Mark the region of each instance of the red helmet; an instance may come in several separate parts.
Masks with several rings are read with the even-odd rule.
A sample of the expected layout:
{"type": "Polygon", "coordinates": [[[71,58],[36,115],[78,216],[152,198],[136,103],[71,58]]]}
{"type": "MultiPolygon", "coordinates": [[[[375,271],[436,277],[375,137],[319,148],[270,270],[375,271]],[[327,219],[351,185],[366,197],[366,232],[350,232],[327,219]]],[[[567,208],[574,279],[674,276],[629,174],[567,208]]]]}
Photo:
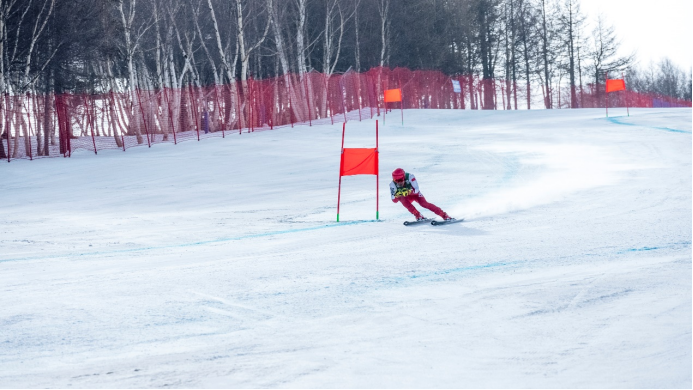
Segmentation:
{"type": "Polygon", "coordinates": [[[405,171],[401,168],[396,168],[392,173],[393,182],[394,181],[403,181],[405,178],[405,171]]]}

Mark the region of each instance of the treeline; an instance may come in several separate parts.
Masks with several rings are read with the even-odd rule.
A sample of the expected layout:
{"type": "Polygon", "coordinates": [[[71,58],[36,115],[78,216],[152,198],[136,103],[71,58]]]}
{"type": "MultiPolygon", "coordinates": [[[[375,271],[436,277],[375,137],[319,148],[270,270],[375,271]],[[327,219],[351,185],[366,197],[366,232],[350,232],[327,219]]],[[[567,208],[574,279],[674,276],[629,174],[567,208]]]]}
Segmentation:
{"type": "MultiPolygon", "coordinates": [[[[581,11],[579,0],[98,0],[0,0],[0,91],[4,93],[94,93],[226,84],[291,74],[304,74],[313,70],[329,75],[349,70],[362,71],[378,66],[441,70],[447,74],[477,75],[482,80],[503,79],[507,108],[530,107],[532,91],[542,90],[544,107],[551,108],[557,105],[556,91],[565,90],[569,96],[562,99],[570,107],[580,107],[581,96],[587,90],[598,93],[606,72],[618,76],[634,64],[634,56],[619,57],[616,33],[601,17],[588,21],[581,11]]],[[[628,71],[629,82],[635,90],[691,99],[690,77],[665,60],[657,69],[628,71]]],[[[492,95],[490,90],[484,95],[485,107],[492,107],[492,95]]]]}
{"type": "Polygon", "coordinates": [[[669,58],[664,58],[657,63],[651,63],[647,66],[633,67],[629,70],[626,76],[626,81],[629,89],[638,92],[671,97],[691,101],[693,84],[690,69],[688,73],[678,67],[669,58]]]}

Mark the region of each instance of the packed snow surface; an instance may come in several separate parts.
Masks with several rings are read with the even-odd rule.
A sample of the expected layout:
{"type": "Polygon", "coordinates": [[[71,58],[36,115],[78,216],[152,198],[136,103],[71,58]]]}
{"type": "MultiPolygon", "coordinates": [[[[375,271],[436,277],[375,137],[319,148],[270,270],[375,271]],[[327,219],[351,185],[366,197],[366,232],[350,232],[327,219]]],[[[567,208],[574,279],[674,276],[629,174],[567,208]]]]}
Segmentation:
{"type": "MultiPolygon", "coordinates": [[[[134,148],[126,151],[76,152],[71,158],[14,161],[0,165],[0,387],[114,387],[389,388],[544,387],[691,388],[691,259],[691,108],[673,109],[611,109],[606,119],[603,110],[499,111],[409,110],[379,118],[380,176],[378,181],[380,220],[376,221],[376,180],[374,176],[343,177],[339,224],[336,219],[342,124],[315,124],[190,142],[134,148]],[[425,198],[464,222],[459,224],[402,226],[413,217],[399,204],[391,203],[388,188],[391,171],[399,166],[416,175],[425,198]]],[[[345,147],[375,147],[375,119],[347,122],[345,147]]]]}

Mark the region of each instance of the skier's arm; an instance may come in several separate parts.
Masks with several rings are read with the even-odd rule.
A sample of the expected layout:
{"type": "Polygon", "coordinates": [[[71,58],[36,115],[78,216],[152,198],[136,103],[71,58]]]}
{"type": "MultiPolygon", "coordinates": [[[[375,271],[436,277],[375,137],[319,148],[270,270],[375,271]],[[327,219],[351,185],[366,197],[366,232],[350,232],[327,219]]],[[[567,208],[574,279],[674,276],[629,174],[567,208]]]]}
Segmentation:
{"type": "Polygon", "coordinates": [[[418,183],[418,181],[416,180],[414,175],[410,173],[409,175],[409,179],[413,189],[413,194],[418,194],[420,193],[418,183]]]}
{"type": "Polygon", "coordinates": [[[398,201],[398,200],[395,195],[397,190],[396,185],[393,183],[395,182],[391,182],[389,186],[390,186],[391,198],[394,203],[397,203],[398,201]]]}

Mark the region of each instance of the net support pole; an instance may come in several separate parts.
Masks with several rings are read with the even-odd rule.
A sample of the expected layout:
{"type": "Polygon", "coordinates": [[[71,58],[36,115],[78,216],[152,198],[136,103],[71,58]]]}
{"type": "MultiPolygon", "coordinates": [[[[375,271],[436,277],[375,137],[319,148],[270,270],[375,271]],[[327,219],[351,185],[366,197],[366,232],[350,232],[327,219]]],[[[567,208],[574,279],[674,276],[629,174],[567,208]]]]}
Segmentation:
{"type": "Polygon", "coordinates": [[[93,113],[90,109],[89,99],[87,99],[86,93],[84,96],[85,108],[87,115],[87,120],[89,123],[94,149],[95,154],[97,154],[96,146],[95,141],[93,125],[93,113]]]}
{"type": "MultiPolygon", "coordinates": [[[[120,122],[118,118],[118,114],[114,112],[114,115],[116,119],[116,123],[119,129],[121,136],[121,142],[123,147],[123,151],[127,151],[126,150],[124,139],[125,128],[121,127],[120,122]]],[[[114,107],[114,111],[118,108],[113,91],[111,88],[110,94],[114,107]]],[[[63,116],[64,120],[67,119],[67,111],[64,111],[63,116]]],[[[62,103],[61,106],[63,106],[62,103]]]]}
{"type": "MultiPolygon", "coordinates": [[[[377,116],[380,116],[380,110],[379,97],[378,88],[375,80],[372,80],[372,87],[376,101],[375,103],[376,105],[376,112],[377,116]]],[[[382,69],[380,69],[379,72],[379,77],[381,77],[382,69]]]]}
{"type": "Polygon", "coordinates": [[[376,162],[376,220],[379,220],[379,159],[378,136],[378,120],[376,120],[376,151],[375,149],[376,156],[375,154],[376,162]]]}
{"type": "Polygon", "coordinates": [[[332,100],[329,95],[329,80],[326,74],[323,78],[325,82],[325,96],[327,96],[327,103],[326,101],[327,107],[328,112],[329,110],[329,114],[331,121],[331,125],[335,124],[334,123],[334,119],[331,101],[332,100]]]}
{"type": "MultiPolygon", "coordinates": [[[[625,100],[627,111],[627,115],[629,118],[629,111],[628,96],[627,89],[624,89],[625,100]]],[[[622,78],[624,81],[624,88],[625,86],[625,79],[623,71],[622,74],[622,78]]]]}
{"type": "Polygon", "coordinates": [[[369,77],[366,73],[365,78],[366,78],[365,82],[368,100],[368,104],[370,109],[370,114],[372,120],[373,118],[373,104],[371,100],[371,92],[368,87],[370,85],[369,81],[369,77]]]}
{"type": "MultiPolygon", "coordinates": [[[[63,132],[64,123],[63,116],[64,118],[64,113],[62,109],[62,100],[61,95],[56,95],[55,100],[55,107],[57,120],[58,130],[59,144],[60,146],[59,153],[63,155],[64,159],[66,156],[66,142],[64,138],[64,130],[63,132]]],[[[8,134],[8,156],[9,154],[9,141],[10,139],[8,134]]]]}
{"type": "MultiPolygon", "coordinates": [[[[0,109],[0,120],[4,119],[4,132],[0,133],[0,146],[4,147],[1,140],[2,140],[5,134],[9,134],[9,127],[7,124],[7,119],[9,115],[9,111],[7,108],[7,92],[4,96],[4,101],[0,109]]],[[[8,159],[8,163],[10,162],[9,147],[9,135],[7,136],[8,144],[8,150],[7,155],[8,159]]]]}
{"type": "Polygon", "coordinates": [[[95,155],[98,154],[97,149],[95,142],[95,134],[94,130],[95,128],[96,114],[95,99],[94,95],[91,95],[90,99],[89,99],[91,107],[90,112],[91,114],[90,125],[92,136],[94,147],[95,155]]]}
{"type": "Polygon", "coordinates": [[[291,96],[291,92],[293,87],[290,83],[291,83],[290,79],[287,84],[289,84],[289,89],[288,93],[289,99],[289,117],[291,124],[291,128],[293,128],[294,121],[293,120],[293,108],[291,96]]]}
{"type": "Polygon", "coordinates": [[[173,134],[174,141],[174,145],[177,145],[177,141],[174,123],[173,113],[172,115],[170,100],[168,94],[168,90],[165,86],[163,89],[164,97],[166,102],[167,108],[167,110],[169,114],[169,118],[168,122],[169,126],[170,127],[173,134]]]}
{"type": "Polygon", "coordinates": [[[303,77],[305,93],[307,104],[309,124],[309,127],[312,127],[311,109],[310,102],[310,98],[308,88],[308,80],[306,75],[304,72],[303,77]]]}
{"type": "Polygon", "coordinates": [[[239,135],[243,134],[242,133],[242,127],[241,116],[242,114],[240,106],[240,88],[237,81],[235,81],[234,84],[235,88],[234,89],[236,96],[236,98],[237,120],[239,131],[239,135]]]}
{"type": "Polygon", "coordinates": [[[193,116],[195,122],[195,126],[197,134],[197,140],[200,141],[200,127],[201,123],[198,117],[199,102],[197,98],[197,94],[193,90],[192,83],[188,85],[188,92],[190,104],[192,106],[193,116]]]}
{"type": "MultiPolygon", "coordinates": [[[[136,89],[136,95],[138,100],[138,104],[142,118],[142,119],[147,137],[148,143],[148,147],[151,148],[151,142],[146,121],[146,119],[141,98],[139,86],[136,89]]],[[[93,134],[93,128],[92,130],[92,136],[93,134]]]]}
{"type": "Polygon", "coordinates": [[[358,84],[355,80],[359,77],[358,73],[353,73],[352,76],[352,84],[354,84],[354,91],[356,95],[357,99],[359,103],[359,121],[361,121],[362,120],[361,115],[362,106],[361,102],[360,83],[360,79],[358,84]]]}
{"type": "Polygon", "coordinates": [[[219,98],[218,84],[217,86],[216,82],[214,86],[215,102],[216,106],[215,107],[215,116],[220,119],[219,120],[218,122],[221,128],[222,132],[222,138],[225,138],[225,131],[224,114],[223,114],[219,98]]]}
{"type": "Polygon", "coordinates": [[[608,72],[605,72],[605,102],[606,116],[608,119],[608,94],[607,87],[606,87],[608,83],[608,72]]]}
{"type": "Polygon", "coordinates": [[[341,198],[341,182],[342,178],[343,160],[344,147],[342,146],[344,145],[345,127],[346,123],[343,123],[343,129],[342,140],[340,158],[340,165],[339,180],[338,195],[337,216],[337,222],[339,222],[340,198],[341,198]]]}
{"type": "Polygon", "coordinates": [[[28,147],[29,153],[30,161],[33,160],[33,155],[31,145],[31,139],[32,139],[31,135],[33,131],[32,129],[31,120],[31,115],[30,106],[32,106],[31,101],[30,94],[31,93],[27,92],[26,97],[26,101],[27,101],[26,105],[27,119],[29,130],[27,134],[26,138],[29,142],[29,149],[28,147]]]}
{"type": "MultiPolygon", "coordinates": [[[[255,123],[253,120],[253,115],[254,113],[253,108],[254,100],[255,96],[253,96],[253,77],[246,81],[246,86],[245,90],[248,90],[248,95],[245,100],[248,107],[248,122],[250,122],[250,128],[248,129],[248,133],[255,133],[255,123]]],[[[243,96],[246,97],[245,93],[243,96]]]]}
{"type": "MultiPolygon", "coordinates": [[[[398,80],[400,92],[400,105],[401,113],[402,127],[403,125],[403,105],[404,101],[403,98],[402,89],[401,78],[398,77],[398,80]]],[[[377,129],[376,132],[377,134],[377,129]]]]}
{"type": "Polygon", "coordinates": [[[403,97],[402,97],[400,101],[401,114],[402,126],[403,126],[403,97]]]}
{"type": "Polygon", "coordinates": [[[37,157],[41,156],[41,149],[40,151],[41,141],[40,142],[41,137],[40,116],[38,111],[39,101],[38,95],[35,92],[32,96],[32,114],[35,119],[36,129],[35,136],[36,134],[36,143],[37,143],[36,147],[37,157]]]}
{"type": "Polygon", "coordinates": [[[347,121],[347,115],[346,117],[347,110],[345,102],[346,88],[346,83],[344,77],[346,76],[342,75],[340,78],[340,82],[338,83],[340,88],[340,98],[342,105],[343,111],[344,123],[348,122],[347,121]]]}

